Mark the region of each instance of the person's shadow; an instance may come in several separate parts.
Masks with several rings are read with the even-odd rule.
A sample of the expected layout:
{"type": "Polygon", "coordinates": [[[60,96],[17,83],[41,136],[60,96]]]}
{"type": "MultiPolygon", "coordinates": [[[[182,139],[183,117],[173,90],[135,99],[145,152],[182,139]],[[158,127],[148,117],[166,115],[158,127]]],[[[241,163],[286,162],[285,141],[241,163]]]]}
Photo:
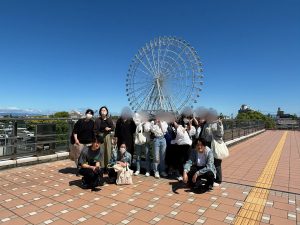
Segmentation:
{"type": "Polygon", "coordinates": [[[173,193],[178,194],[180,194],[176,191],[179,189],[186,189],[187,187],[187,185],[185,183],[176,181],[174,182],[169,182],[169,183],[172,187],[172,189],[173,193]]]}
{"type": "Polygon", "coordinates": [[[77,179],[79,180],[75,180],[69,181],[69,186],[76,186],[80,188],[82,188],[82,183],[81,179],[77,179]]]}
{"type": "Polygon", "coordinates": [[[61,169],[58,171],[59,173],[68,174],[77,174],[78,169],[73,167],[68,167],[61,169]]]}
{"type": "Polygon", "coordinates": [[[97,192],[101,190],[101,188],[99,188],[105,184],[101,183],[98,187],[93,188],[87,187],[83,187],[82,184],[82,180],[80,179],[78,180],[69,181],[69,186],[76,186],[82,189],[87,190],[87,189],[91,189],[91,191],[97,192]]]}
{"type": "Polygon", "coordinates": [[[178,181],[176,182],[169,182],[170,185],[172,185],[172,189],[173,193],[178,194],[179,194],[177,190],[180,189],[186,189],[185,192],[192,192],[196,194],[202,194],[206,192],[206,191],[203,185],[205,183],[202,181],[197,182],[194,186],[191,186],[182,182],[178,182],[178,181]]]}

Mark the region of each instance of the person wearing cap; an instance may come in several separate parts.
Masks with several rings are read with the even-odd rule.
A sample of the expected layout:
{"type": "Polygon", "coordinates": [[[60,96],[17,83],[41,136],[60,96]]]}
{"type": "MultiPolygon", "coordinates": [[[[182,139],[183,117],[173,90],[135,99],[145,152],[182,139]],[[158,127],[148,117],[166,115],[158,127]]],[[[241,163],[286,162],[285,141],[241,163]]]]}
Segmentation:
{"type": "Polygon", "coordinates": [[[94,120],[92,119],[94,114],[94,111],[90,109],[87,109],[85,113],[85,117],[80,119],[75,123],[72,134],[71,141],[72,142],[73,140],[73,147],[71,150],[70,155],[74,155],[73,156],[76,166],[78,163],[78,158],[84,146],[89,145],[91,144],[94,136],[94,120]]]}
{"type": "Polygon", "coordinates": [[[100,163],[102,156],[100,149],[100,146],[103,142],[103,138],[101,136],[97,135],[92,138],[92,145],[90,146],[86,146],[83,148],[78,160],[78,162],[79,174],[83,176],[82,179],[82,184],[83,188],[90,188],[94,191],[96,187],[103,182],[103,173],[100,167],[100,163]]]}

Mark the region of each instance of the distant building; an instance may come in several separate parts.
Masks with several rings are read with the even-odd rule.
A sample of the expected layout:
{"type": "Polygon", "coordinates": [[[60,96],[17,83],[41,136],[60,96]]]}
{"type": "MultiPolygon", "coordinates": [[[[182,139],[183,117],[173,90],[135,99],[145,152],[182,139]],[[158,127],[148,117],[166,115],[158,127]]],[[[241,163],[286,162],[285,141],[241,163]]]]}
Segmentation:
{"type": "Polygon", "coordinates": [[[290,114],[285,114],[283,110],[282,111],[280,107],[278,107],[276,118],[276,123],[277,129],[299,129],[300,125],[300,120],[294,116],[290,114]]]}
{"type": "Polygon", "coordinates": [[[277,118],[294,118],[294,116],[290,114],[285,114],[283,110],[280,109],[282,108],[278,107],[277,114],[277,118]]]}
{"type": "Polygon", "coordinates": [[[84,116],[81,112],[74,110],[73,110],[69,112],[69,115],[71,119],[77,120],[83,117],[84,116]]]}
{"type": "Polygon", "coordinates": [[[238,112],[238,113],[242,113],[252,111],[246,104],[243,104],[238,112]]]}

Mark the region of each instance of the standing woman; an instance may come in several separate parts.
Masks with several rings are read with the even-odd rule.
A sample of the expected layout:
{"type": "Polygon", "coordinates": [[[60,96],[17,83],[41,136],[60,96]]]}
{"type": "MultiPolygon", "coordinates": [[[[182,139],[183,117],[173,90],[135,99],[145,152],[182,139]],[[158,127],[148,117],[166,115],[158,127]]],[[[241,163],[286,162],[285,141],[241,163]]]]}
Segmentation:
{"type": "Polygon", "coordinates": [[[114,129],[114,125],[112,120],[109,116],[109,112],[107,107],[106,106],[102,106],[99,110],[99,116],[95,121],[95,123],[94,130],[96,134],[102,136],[104,141],[101,145],[101,150],[103,154],[103,156],[101,162],[101,167],[106,168],[107,165],[111,157],[111,153],[112,149],[111,144],[111,133],[114,129]]]}
{"type": "Polygon", "coordinates": [[[155,178],[160,178],[160,176],[166,177],[167,175],[165,171],[165,166],[166,146],[166,142],[165,135],[167,131],[168,125],[165,121],[161,120],[161,113],[160,115],[156,115],[156,120],[151,122],[151,131],[154,135],[153,145],[154,147],[154,166],[155,178]]]}
{"type": "Polygon", "coordinates": [[[122,110],[121,116],[118,119],[116,123],[115,133],[114,137],[116,138],[118,150],[120,148],[121,144],[125,143],[127,148],[127,150],[132,156],[134,152],[134,136],[136,129],[136,125],[133,119],[133,114],[131,110],[127,107],[122,110]]]}
{"type": "MultiPolygon", "coordinates": [[[[223,126],[222,121],[218,116],[217,112],[215,110],[211,109],[210,109],[206,116],[206,122],[203,127],[203,133],[202,131],[201,136],[207,143],[207,147],[208,145],[211,149],[211,143],[213,139],[219,143],[223,142],[224,129],[223,126]]],[[[219,186],[222,182],[222,170],[221,166],[222,160],[220,159],[214,158],[214,163],[216,170],[216,178],[214,184],[214,186],[219,186]]]]}
{"type": "Polygon", "coordinates": [[[85,114],[85,118],[82,118],[77,121],[74,126],[73,130],[73,134],[75,143],[74,142],[73,148],[74,160],[77,167],[78,161],[78,159],[83,148],[85,146],[92,143],[92,141],[94,138],[94,120],[92,119],[94,114],[93,110],[89,109],[87,109],[85,114]]]}
{"type": "Polygon", "coordinates": [[[136,113],[134,117],[134,122],[136,123],[137,129],[136,127],[135,141],[135,145],[136,165],[136,172],[133,174],[136,175],[136,176],[140,174],[140,168],[141,156],[144,149],[145,154],[146,172],[145,176],[147,177],[150,176],[150,147],[150,131],[151,125],[149,121],[149,116],[148,114],[144,112],[139,112],[141,113],[136,113]]]}

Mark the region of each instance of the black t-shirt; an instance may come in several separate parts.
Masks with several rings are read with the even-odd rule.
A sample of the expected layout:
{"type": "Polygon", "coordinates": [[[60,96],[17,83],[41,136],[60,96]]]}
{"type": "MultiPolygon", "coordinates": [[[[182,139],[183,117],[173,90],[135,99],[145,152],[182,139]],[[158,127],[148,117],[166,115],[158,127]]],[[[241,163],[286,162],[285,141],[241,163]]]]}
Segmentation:
{"type": "Polygon", "coordinates": [[[78,165],[81,166],[83,164],[87,164],[91,166],[95,166],[98,161],[100,163],[102,155],[101,154],[100,147],[98,150],[94,151],[89,147],[86,146],[83,148],[78,160],[78,165]]]}
{"type": "Polygon", "coordinates": [[[112,119],[109,117],[105,120],[100,117],[101,118],[97,118],[95,122],[95,129],[97,133],[106,133],[110,132],[109,130],[108,132],[104,129],[107,127],[108,127],[112,129],[111,131],[113,131],[114,129],[114,125],[112,119]]]}
{"type": "Polygon", "coordinates": [[[80,143],[84,144],[88,144],[92,142],[92,139],[94,135],[94,121],[92,120],[80,119],[75,123],[73,133],[77,134],[77,137],[80,143]]]}

